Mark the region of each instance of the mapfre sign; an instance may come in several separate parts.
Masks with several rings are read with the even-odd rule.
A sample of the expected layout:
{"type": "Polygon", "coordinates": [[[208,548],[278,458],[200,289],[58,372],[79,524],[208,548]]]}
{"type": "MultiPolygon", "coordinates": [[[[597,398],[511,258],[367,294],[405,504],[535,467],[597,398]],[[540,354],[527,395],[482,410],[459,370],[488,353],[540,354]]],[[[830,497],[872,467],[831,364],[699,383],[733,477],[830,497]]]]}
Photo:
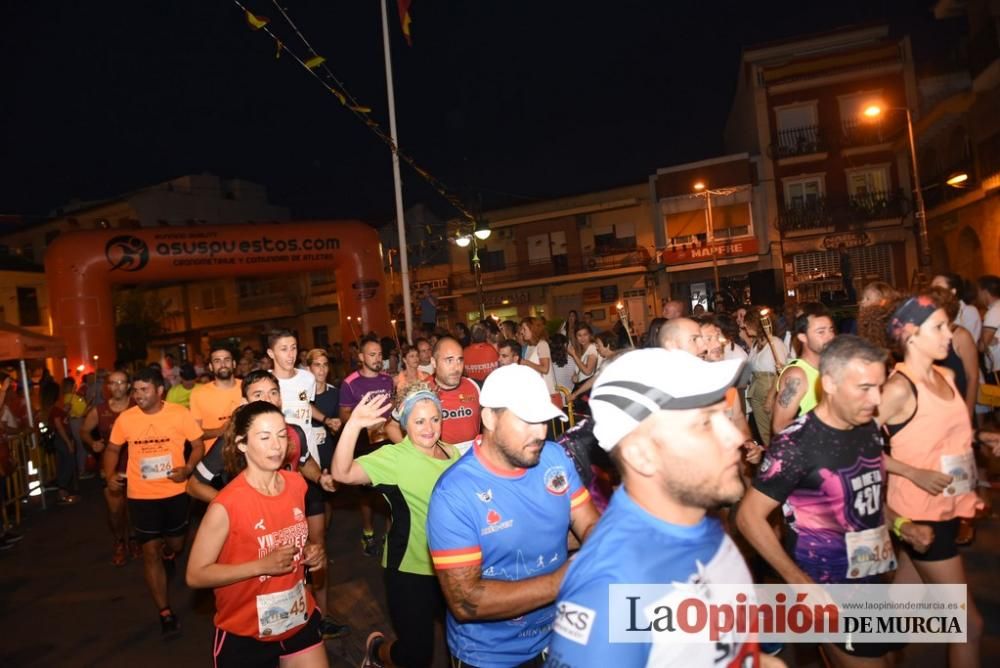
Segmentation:
{"type": "Polygon", "coordinates": [[[748,237],[744,239],[721,241],[716,241],[712,243],[681,245],[664,248],[658,252],[660,264],[671,265],[694,263],[712,259],[713,255],[717,258],[730,258],[758,254],[758,242],[756,237],[748,237]]]}

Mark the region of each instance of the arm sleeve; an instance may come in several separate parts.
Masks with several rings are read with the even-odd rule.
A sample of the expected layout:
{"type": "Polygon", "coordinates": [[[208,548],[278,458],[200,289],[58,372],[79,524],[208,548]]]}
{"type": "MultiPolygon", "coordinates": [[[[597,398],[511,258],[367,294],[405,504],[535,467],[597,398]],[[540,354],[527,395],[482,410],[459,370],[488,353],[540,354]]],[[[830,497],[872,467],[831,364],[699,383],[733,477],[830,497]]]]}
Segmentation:
{"type": "Polygon", "coordinates": [[[428,543],[434,568],[438,570],[463,567],[478,566],[482,563],[482,553],[477,528],[462,507],[458,498],[438,486],[432,494],[429,507],[427,526],[428,543]]]}
{"type": "Polygon", "coordinates": [[[356,462],[365,472],[371,481],[372,485],[389,484],[394,484],[398,481],[397,469],[399,447],[395,445],[386,445],[369,454],[357,458],[356,462]]]}
{"type": "Polygon", "coordinates": [[[802,445],[792,441],[789,433],[784,432],[772,442],[766,453],[753,482],[753,487],[774,500],[782,504],[797,487],[806,473],[804,463],[802,445]]]}
{"type": "Polygon", "coordinates": [[[352,409],[358,404],[358,399],[354,397],[354,393],[351,384],[347,382],[342,382],[339,397],[339,406],[342,408],[347,408],[352,409]]]}
{"type": "Polygon", "coordinates": [[[547,358],[551,358],[551,353],[548,342],[544,340],[540,340],[536,346],[536,355],[539,360],[547,358]]]}
{"type": "Polygon", "coordinates": [[[199,482],[206,484],[212,484],[215,478],[219,476],[223,470],[224,466],[224,462],[222,452],[223,448],[221,443],[216,443],[201,460],[195,468],[193,475],[197,478],[199,482]]]}

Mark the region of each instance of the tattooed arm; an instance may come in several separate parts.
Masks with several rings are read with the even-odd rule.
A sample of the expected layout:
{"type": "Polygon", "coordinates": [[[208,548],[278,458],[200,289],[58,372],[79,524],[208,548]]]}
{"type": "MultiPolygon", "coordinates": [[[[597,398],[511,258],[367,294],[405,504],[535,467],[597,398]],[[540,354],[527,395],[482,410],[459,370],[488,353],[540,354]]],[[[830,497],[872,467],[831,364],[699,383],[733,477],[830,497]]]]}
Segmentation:
{"type": "Polygon", "coordinates": [[[772,434],[777,434],[795,419],[798,414],[800,402],[807,392],[808,386],[808,381],[804,371],[796,366],[791,366],[782,373],[778,382],[777,395],[772,414],[772,434]]]}
{"type": "Polygon", "coordinates": [[[557,570],[548,574],[517,581],[490,580],[481,578],[481,565],[436,570],[448,607],[459,622],[478,620],[497,620],[514,618],[553,602],[555,598],[569,562],[567,561],[557,570]]]}

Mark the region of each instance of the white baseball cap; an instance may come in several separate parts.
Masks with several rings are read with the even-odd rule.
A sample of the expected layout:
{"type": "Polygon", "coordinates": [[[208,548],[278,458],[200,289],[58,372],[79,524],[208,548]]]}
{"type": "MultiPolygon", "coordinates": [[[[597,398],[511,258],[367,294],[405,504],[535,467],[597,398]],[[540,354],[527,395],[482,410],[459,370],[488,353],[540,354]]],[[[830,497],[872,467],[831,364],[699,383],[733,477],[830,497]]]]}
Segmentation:
{"type": "Polygon", "coordinates": [[[610,451],[643,420],[659,410],[682,410],[706,407],[718,403],[737,379],[743,364],[741,359],[707,362],[684,351],[652,348],[630,351],[615,359],[602,370],[591,391],[590,406],[594,422],[594,434],[603,450],[610,451]]]}
{"type": "Polygon", "coordinates": [[[553,404],[544,380],[538,372],[526,366],[512,364],[495,369],[487,376],[480,393],[480,406],[490,408],[504,408],[511,411],[520,419],[529,423],[542,423],[556,418],[566,421],[567,419],[563,412],[553,404]]]}

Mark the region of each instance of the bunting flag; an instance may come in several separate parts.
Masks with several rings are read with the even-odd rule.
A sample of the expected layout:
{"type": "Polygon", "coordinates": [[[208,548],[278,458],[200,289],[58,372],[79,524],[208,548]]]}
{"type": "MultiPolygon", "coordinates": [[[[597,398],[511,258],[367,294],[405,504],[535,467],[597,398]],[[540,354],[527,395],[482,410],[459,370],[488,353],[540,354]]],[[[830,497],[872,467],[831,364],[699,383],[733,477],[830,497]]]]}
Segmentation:
{"type": "Polygon", "coordinates": [[[265,17],[256,15],[249,10],[245,10],[246,20],[248,24],[252,29],[257,30],[261,29],[269,23],[269,19],[265,17]]]}
{"type": "MultiPolygon", "coordinates": [[[[275,42],[275,57],[279,58],[283,52],[300,65],[336,98],[340,104],[362,121],[399,159],[410,167],[470,223],[475,223],[476,217],[458,196],[440,179],[417,164],[413,157],[402,151],[377,121],[370,116],[372,109],[359,103],[334,74],[326,63],[326,59],[318,54],[278,0],[273,0],[274,5],[287,23],[311,54],[308,58],[301,57],[273,31],[267,18],[254,14],[239,0],[233,0],[234,4],[245,13],[246,21],[252,29],[261,31],[275,42]]],[[[409,10],[412,0],[397,0],[405,38],[410,42],[410,23],[409,10]]]]}
{"type": "Polygon", "coordinates": [[[397,0],[399,16],[403,35],[409,47],[412,47],[412,38],[410,26],[412,19],[409,10],[411,4],[411,0],[397,0]]]}

